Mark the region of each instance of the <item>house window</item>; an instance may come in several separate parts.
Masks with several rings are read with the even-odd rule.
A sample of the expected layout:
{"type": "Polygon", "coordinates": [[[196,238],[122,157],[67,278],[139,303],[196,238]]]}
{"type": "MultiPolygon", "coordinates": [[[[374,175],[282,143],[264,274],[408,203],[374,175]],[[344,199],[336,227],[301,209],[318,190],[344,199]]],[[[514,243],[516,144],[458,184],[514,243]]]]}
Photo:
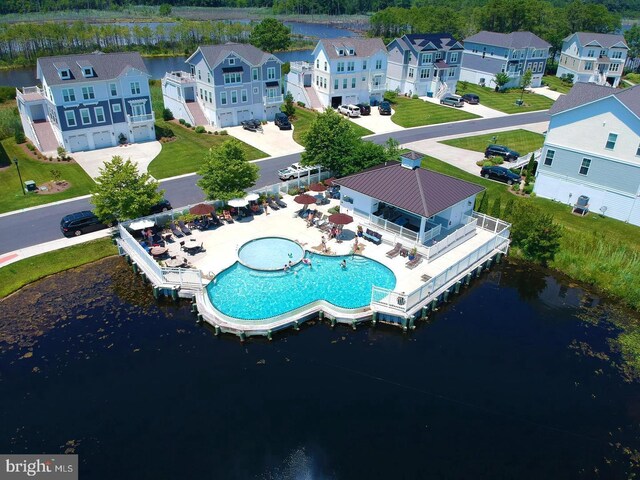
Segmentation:
{"type": "Polygon", "coordinates": [[[94,99],[95,97],[94,91],[93,87],[89,86],[90,87],[82,87],[82,92],[84,101],[85,100],[94,99]]]}
{"type": "Polygon", "coordinates": [[[75,93],[74,89],[62,89],[63,97],[64,102],[72,102],[76,100],[75,93]]]}
{"type": "Polygon", "coordinates": [[[352,72],[355,70],[355,62],[353,61],[351,61],[347,63],[347,71],[352,72]]]}
{"type": "Polygon", "coordinates": [[[443,53],[441,52],[436,52],[435,55],[435,59],[438,60],[442,59],[443,57],[443,53]]]}
{"type": "Polygon", "coordinates": [[[110,95],[113,96],[117,96],[117,85],[114,83],[110,83],[109,85],[110,95]]]}
{"type": "Polygon", "coordinates": [[[267,80],[272,80],[276,78],[275,71],[275,67],[270,67],[268,68],[267,69],[267,80]]]}
{"type": "Polygon", "coordinates": [[[77,124],[75,114],[76,113],[72,110],[66,110],[65,113],[66,122],[68,127],[75,127],[77,124]]]}
{"type": "Polygon", "coordinates": [[[325,60],[324,65],[324,71],[327,71],[327,63],[325,60]]]}
{"type": "Polygon", "coordinates": [[[619,71],[620,65],[621,64],[611,64],[609,67],[609,72],[615,72],[619,71]]]}
{"type": "Polygon", "coordinates": [[[229,58],[228,61],[229,65],[235,65],[235,58],[229,58]]]}
{"type": "Polygon", "coordinates": [[[343,80],[343,89],[346,89],[348,86],[348,80],[349,79],[345,78],[343,80]]]}
{"type": "Polygon", "coordinates": [[[344,51],[343,49],[339,49],[338,53],[341,57],[342,56],[344,55],[344,51]]]}
{"type": "Polygon", "coordinates": [[[316,59],[316,68],[319,69],[320,67],[319,63],[319,59],[316,59]]]}
{"type": "Polygon", "coordinates": [[[610,150],[614,150],[618,135],[613,133],[609,133],[605,148],[610,150]]]}
{"type": "Polygon", "coordinates": [[[101,123],[105,122],[105,118],[104,109],[103,107],[96,107],[94,110],[95,118],[96,116],[96,121],[97,123],[101,123]]]}
{"type": "Polygon", "coordinates": [[[231,102],[232,104],[236,104],[237,102],[237,92],[238,91],[235,90],[231,91],[231,102]]]}
{"type": "Polygon", "coordinates": [[[430,74],[430,70],[425,68],[420,70],[420,77],[421,79],[425,79],[429,78],[430,74]]]}
{"type": "Polygon", "coordinates": [[[552,165],[555,153],[555,151],[553,150],[547,150],[544,161],[544,165],[546,166],[550,166],[552,165]]]}
{"type": "Polygon", "coordinates": [[[587,175],[590,167],[591,161],[591,160],[587,158],[583,158],[580,168],[579,173],[582,175],[587,175]]]}
{"type": "Polygon", "coordinates": [[[337,79],[334,79],[334,90],[338,90],[339,88],[339,79],[335,78],[337,79]]]}
{"type": "Polygon", "coordinates": [[[601,50],[600,53],[600,57],[603,57],[607,55],[607,51],[605,50],[601,50]]]}
{"type": "Polygon", "coordinates": [[[414,68],[409,68],[408,71],[408,78],[414,78],[414,68]]]}
{"type": "Polygon", "coordinates": [[[92,123],[91,122],[89,111],[88,109],[80,109],[80,113],[81,119],[82,124],[85,125],[92,123]]]}
{"type": "Polygon", "coordinates": [[[450,77],[454,77],[455,73],[455,69],[451,68],[453,69],[449,69],[449,74],[448,76],[450,77]]]}
{"type": "Polygon", "coordinates": [[[198,79],[201,80],[201,72],[199,68],[198,71],[198,79]]]}
{"type": "Polygon", "coordinates": [[[381,70],[382,68],[382,61],[383,60],[380,59],[376,60],[375,69],[377,70],[381,70]]]}
{"type": "Polygon", "coordinates": [[[362,69],[365,70],[367,69],[367,61],[365,60],[363,60],[362,65],[362,69]]]}
{"type": "Polygon", "coordinates": [[[203,98],[203,91],[201,87],[199,90],[199,95],[202,100],[203,98]]]}
{"type": "Polygon", "coordinates": [[[210,83],[211,83],[211,78],[209,70],[207,73],[207,82],[210,83]]]}
{"type": "Polygon", "coordinates": [[[592,58],[596,55],[595,54],[594,50],[588,50],[587,55],[588,58],[592,58]]]}
{"type": "Polygon", "coordinates": [[[120,103],[116,103],[112,104],[112,112],[115,113],[120,113],[122,112],[122,108],[120,103]]]}
{"type": "Polygon", "coordinates": [[[323,79],[323,88],[325,88],[326,90],[327,86],[327,78],[323,78],[322,81],[323,79]]]}
{"type": "Polygon", "coordinates": [[[90,67],[86,67],[84,68],[83,69],[83,76],[87,78],[93,76],[93,69],[90,67]]]}
{"type": "Polygon", "coordinates": [[[242,72],[232,72],[230,73],[224,73],[223,76],[224,83],[225,85],[230,84],[235,84],[242,83],[242,72]]]}
{"type": "Polygon", "coordinates": [[[354,55],[355,53],[354,49],[349,49],[349,55],[354,55]]]}
{"type": "Polygon", "coordinates": [[[141,93],[140,84],[139,82],[131,82],[130,87],[131,85],[131,94],[134,95],[138,95],[141,93]]]}
{"type": "Polygon", "coordinates": [[[61,79],[69,79],[70,77],[70,71],[65,69],[60,71],[60,75],[61,79]]]}
{"type": "Polygon", "coordinates": [[[636,156],[640,156],[640,143],[639,145],[636,152],[636,156]]]}
{"type": "Polygon", "coordinates": [[[221,92],[220,97],[220,101],[221,105],[226,105],[227,103],[227,93],[225,92],[221,92]]]}
{"type": "Polygon", "coordinates": [[[248,98],[247,90],[243,90],[245,89],[241,90],[241,102],[247,102],[248,98]]]}
{"type": "Polygon", "coordinates": [[[458,60],[458,52],[452,52],[450,56],[450,62],[452,63],[456,63],[458,60]]]}
{"type": "Polygon", "coordinates": [[[588,60],[585,64],[585,70],[589,71],[593,69],[593,62],[589,61],[588,60]]]}
{"type": "Polygon", "coordinates": [[[252,68],[252,80],[256,81],[259,80],[259,69],[257,68],[252,68]]]}
{"type": "Polygon", "coordinates": [[[622,57],[622,51],[614,51],[611,56],[612,59],[621,59],[622,57]]]}
{"type": "Polygon", "coordinates": [[[356,78],[354,78],[356,77],[352,78],[351,88],[356,88],[356,78]]]}
{"type": "Polygon", "coordinates": [[[337,72],[344,72],[344,62],[338,62],[337,65],[337,72]]]}

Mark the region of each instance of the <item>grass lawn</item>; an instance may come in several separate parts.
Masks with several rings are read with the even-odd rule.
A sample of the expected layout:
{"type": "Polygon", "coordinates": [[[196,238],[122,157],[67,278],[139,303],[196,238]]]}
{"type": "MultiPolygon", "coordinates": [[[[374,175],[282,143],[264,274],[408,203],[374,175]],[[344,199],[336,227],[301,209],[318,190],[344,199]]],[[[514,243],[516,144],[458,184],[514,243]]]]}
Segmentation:
{"type": "Polygon", "coordinates": [[[58,273],[109,256],[117,254],[117,249],[112,243],[110,238],[104,238],[53,251],[18,261],[0,268],[0,298],[3,298],[19,289],[25,285],[52,274],[58,273]]]}
{"type": "MultiPolygon", "coordinates": [[[[305,133],[310,129],[311,125],[319,113],[315,111],[296,107],[295,115],[291,122],[294,129],[293,138],[298,144],[303,145],[302,138],[305,133]]],[[[360,137],[373,134],[373,132],[357,124],[350,122],[351,125],[354,130],[360,137]]]]}
{"type": "Polygon", "coordinates": [[[635,84],[640,84],[640,73],[630,73],[626,75],[623,78],[635,84]]]}
{"type": "Polygon", "coordinates": [[[444,144],[473,151],[484,152],[488,144],[495,143],[506,146],[518,152],[522,155],[532,152],[542,147],[544,140],[543,135],[526,130],[520,129],[516,130],[495,133],[454,139],[439,142],[444,144]]]}
{"type": "Polygon", "coordinates": [[[549,75],[545,75],[542,82],[549,86],[553,90],[565,94],[569,92],[573,85],[563,82],[561,78],[555,76],[549,75]]]}
{"type": "Polygon", "coordinates": [[[521,106],[516,105],[515,101],[520,99],[521,93],[520,89],[509,90],[505,92],[495,92],[492,88],[482,87],[469,83],[463,93],[458,87],[457,94],[470,93],[477,94],[480,98],[480,103],[484,106],[510,114],[515,113],[521,113],[539,110],[546,110],[551,107],[554,101],[542,95],[531,93],[525,93],[523,97],[524,104],[521,106]]]}
{"type": "Polygon", "coordinates": [[[13,137],[3,140],[0,144],[0,213],[2,213],[57,201],[88,194],[94,182],[84,171],[80,166],[74,163],[58,162],[44,162],[26,154],[24,150],[15,143],[13,137]],[[69,182],[72,186],[63,192],[52,194],[43,194],[31,193],[23,196],[20,188],[17,170],[12,162],[14,158],[18,159],[22,181],[33,180],[39,185],[52,180],[51,170],[55,169],[61,171],[61,178],[69,182]]]}
{"type": "Polygon", "coordinates": [[[480,118],[478,116],[464,111],[464,108],[459,108],[444,106],[421,100],[403,97],[398,96],[392,103],[392,107],[395,111],[391,118],[393,122],[405,128],[451,122],[476,118],[480,118]]]}

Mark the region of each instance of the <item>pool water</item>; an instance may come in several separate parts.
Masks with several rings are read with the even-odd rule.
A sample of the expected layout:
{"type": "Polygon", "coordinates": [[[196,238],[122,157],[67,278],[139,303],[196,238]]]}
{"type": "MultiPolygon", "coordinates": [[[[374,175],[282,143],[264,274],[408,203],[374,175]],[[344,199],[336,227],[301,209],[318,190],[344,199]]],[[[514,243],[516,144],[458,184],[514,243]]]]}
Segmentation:
{"type": "Polygon", "coordinates": [[[370,304],[372,286],[393,289],[396,283],[396,278],[392,271],[380,263],[362,256],[327,256],[307,252],[305,257],[311,261],[311,267],[303,263],[296,264],[290,271],[257,271],[238,263],[220,273],[207,287],[211,302],[220,311],[226,315],[245,320],[258,320],[282,314],[317,300],[323,299],[336,306],[346,308],[360,308],[370,304]],[[348,267],[342,268],[340,264],[345,259],[348,267]]]}
{"type": "Polygon", "coordinates": [[[241,263],[254,269],[261,270],[282,270],[288,262],[297,263],[304,257],[304,249],[297,243],[289,239],[276,237],[265,237],[250,241],[243,245],[238,252],[238,256],[241,263]]]}

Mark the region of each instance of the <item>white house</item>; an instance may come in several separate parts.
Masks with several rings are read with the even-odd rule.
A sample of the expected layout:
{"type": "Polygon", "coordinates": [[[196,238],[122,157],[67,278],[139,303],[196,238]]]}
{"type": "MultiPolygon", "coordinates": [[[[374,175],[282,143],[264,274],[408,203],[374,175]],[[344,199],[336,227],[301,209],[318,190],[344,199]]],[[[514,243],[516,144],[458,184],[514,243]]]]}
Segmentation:
{"type": "Polygon", "coordinates": [[[193,125],[212,125],[216,127],[226,127],[238,125],[245,120],[273,120],[283,102],[281,83],[281,61],[273,55],[262,51],[249,44],[226,43],[228,44],[201,46],[185,61],[189,66],[189,72],[171,72],[166,74],[162,80],[163,99],[165,107],[171,110],[175,118],[184,119],[193,125]]]}
{"type": "Polygon", "coordinates": [[[586,82],[617,87],[622,76],[628,52],[628,48],[623,35],[582,32],[577,32],[564,39],[556,76],[562,77],[568,74],[572,74],[574,83],[586,82]]]}
{"type": "Polygon", "coordinates": [[[150,76],[139,53],[95,53],[83,55],[72,55],[38,58],[36,75],[42,86],[28,87],[18,90],[16,99],[25,135],[42,152],[54,152],[60,145],[70,152],[96,149],[115,146],[121,143],[131,143],[155,140],[154,115],[152,109],[148,80],[150,76]]]}
{"type": "Polygon", "coordinates": [[[318,42],[312,54],[313,62],[292,62],[290,72],[287,76],[287,91],[292,94],[294,100],[303,102],[311,108],[337,107],[342,104],[373,103],[381,102],[386,87],[387,49],[380,38],[365,38],[343,37],[344,38],[323,39],[318,42]]]}
{"type": "Polygon", "coordinates": [[[395,90],[402,94],[412,95],[440,97],[448,92],[455,93],[462,59],[463,47],[453,36],[447,33],[437,33],[435,34],[407,34],[390,42],[387,46],[388,54],[387,85],[389,90],[395,90]]]}
{"type": "Polygon", "coordinates": [[[578,198],[582,196],[590,211],[640,226],[640,86],[620,90],[588,83],[577,83],[568,94],[557,100],[550,110],[551,118],[536,176],[534,190],[537,195],[575,206],[578,202],[578,198]]]}

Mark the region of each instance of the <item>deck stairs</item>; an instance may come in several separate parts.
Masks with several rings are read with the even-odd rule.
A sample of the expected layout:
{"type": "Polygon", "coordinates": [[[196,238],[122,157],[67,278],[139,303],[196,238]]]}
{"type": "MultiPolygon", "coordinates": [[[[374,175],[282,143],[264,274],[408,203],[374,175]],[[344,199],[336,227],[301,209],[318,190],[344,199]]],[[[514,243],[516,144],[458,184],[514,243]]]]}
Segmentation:
{"type": "Polygon", "coordinates": [[[190,113],[194,121],[194,126],[202,126],[209,125],[209,122],[206,117],[200,105],[197,101],[192,102],[186,102],[186,106],[190,113]]]}
{"type": "Polygon", "coordinates": [[[312,86],[307,86],[309,87],[304,87],[304,89],[306,93],[307,98],[309,99],[309,103],[308,107],[314,109],[323,109],[323,107],[319,99],[315,90],[312,86]]]}
{"type": "Polygon", "coordinates": [[[44,153],[45,152],[56,152],[58,147],[60,146],[56,138],[51,125],[47,120],[46,122],[34,122],[32,125],[35,133],[37,137],[37,141],[40,146],[40,151],[44,153]]]}

